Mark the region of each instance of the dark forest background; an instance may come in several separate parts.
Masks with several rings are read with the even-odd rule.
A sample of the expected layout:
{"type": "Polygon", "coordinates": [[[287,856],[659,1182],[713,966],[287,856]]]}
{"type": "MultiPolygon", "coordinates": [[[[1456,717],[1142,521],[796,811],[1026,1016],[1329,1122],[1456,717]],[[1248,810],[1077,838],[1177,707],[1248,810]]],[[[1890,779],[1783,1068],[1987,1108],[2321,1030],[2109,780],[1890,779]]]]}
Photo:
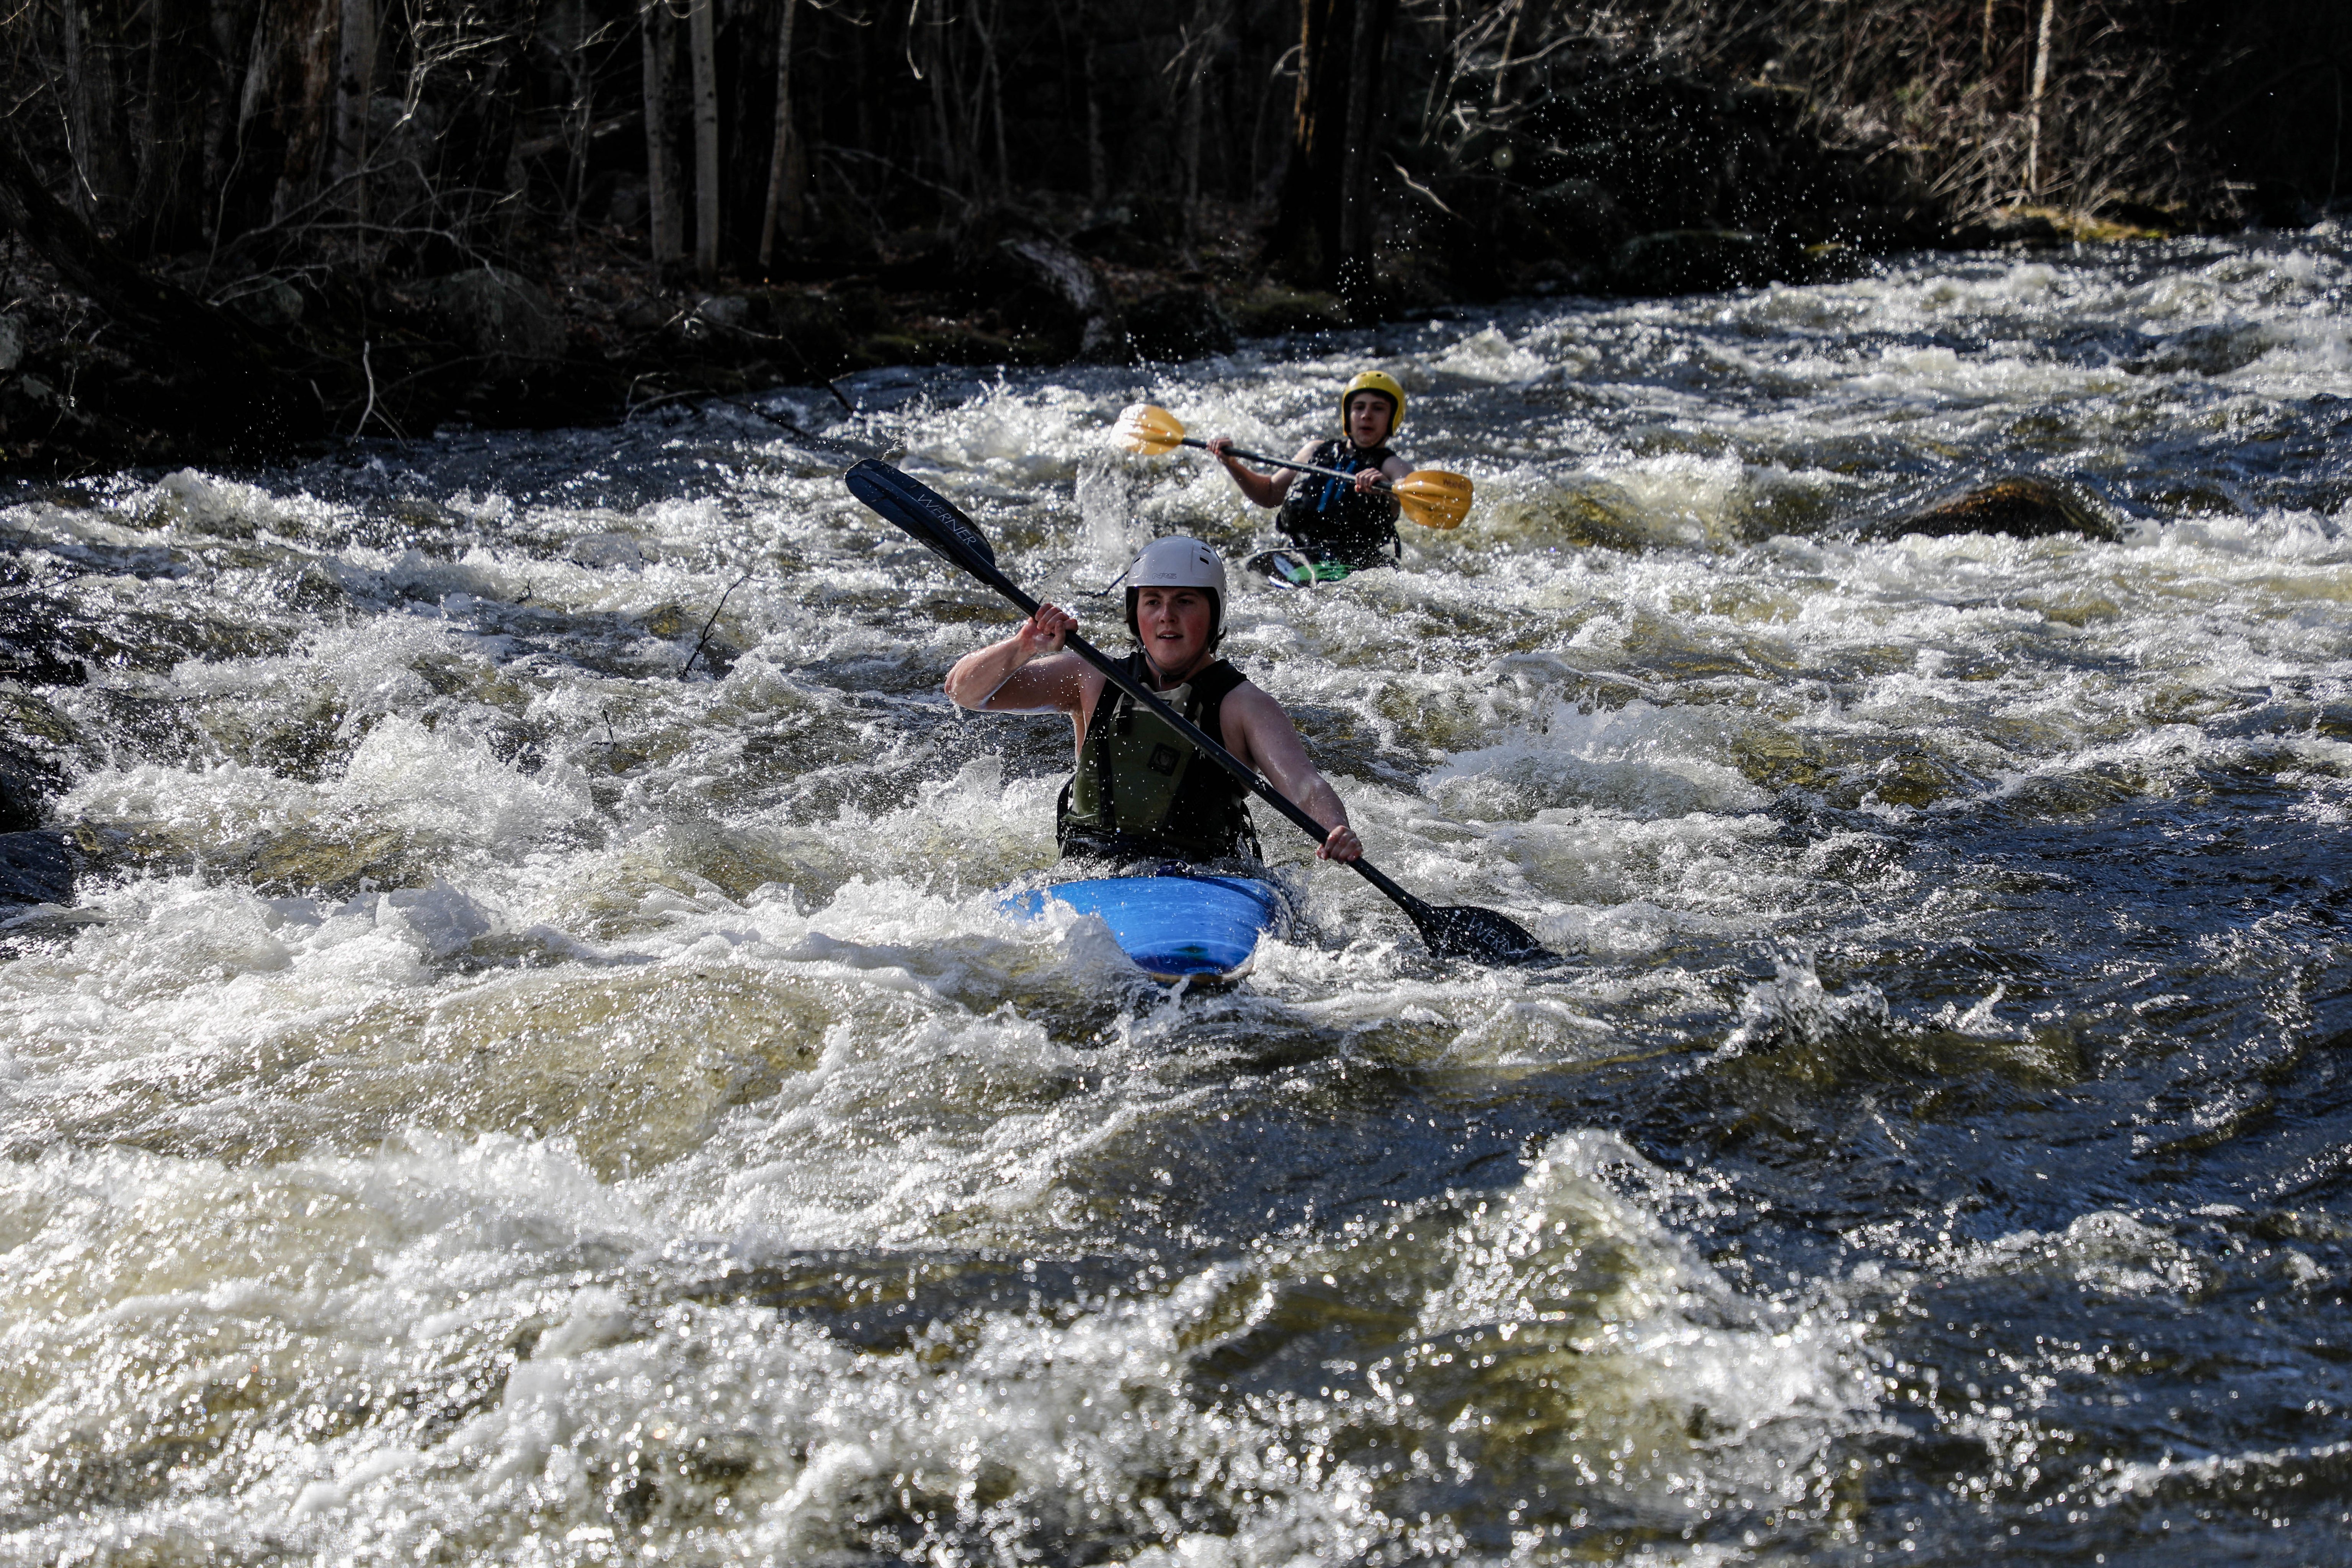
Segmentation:
{"type": "Polygon", "coordinates": [[[440,421],[577,422],[675,397],[826,377],[877,363],[1171,357],[1223,348],[1236,333],[1313,328],[1449,302],[1554,290],[1661,291],[1833,274],[1892,247],[2088,240],[2312,219],[2343,196],[2352,7],[2338,0],[6,0],[0,162],[0,464],[52,470],[247,451],[334,435],[417,435],[440,421]]]}

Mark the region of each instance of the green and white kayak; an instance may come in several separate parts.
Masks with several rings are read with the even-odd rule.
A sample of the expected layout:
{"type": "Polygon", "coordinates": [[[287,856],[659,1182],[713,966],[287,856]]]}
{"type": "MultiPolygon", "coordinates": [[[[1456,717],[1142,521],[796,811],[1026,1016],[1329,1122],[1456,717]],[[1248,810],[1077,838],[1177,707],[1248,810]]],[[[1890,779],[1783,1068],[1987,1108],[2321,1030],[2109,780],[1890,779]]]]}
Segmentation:
{"type": "Polygon", "coordinates": [[[1244,561],[1244,568],[1272,579],[1277,585],[1294,588],[1312,587],[1318,584],[1343,580],[1353,571],[1347,563],[1335,560],[1318,560],[1298,550],[1276,549],[1255,554],[1244,561]]]}

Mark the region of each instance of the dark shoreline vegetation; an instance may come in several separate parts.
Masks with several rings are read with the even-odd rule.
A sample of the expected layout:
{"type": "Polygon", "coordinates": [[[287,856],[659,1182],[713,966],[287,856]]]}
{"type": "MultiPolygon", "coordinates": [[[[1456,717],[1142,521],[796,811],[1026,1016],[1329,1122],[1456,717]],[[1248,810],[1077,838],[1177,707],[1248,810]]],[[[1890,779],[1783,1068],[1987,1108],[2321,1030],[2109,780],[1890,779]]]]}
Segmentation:
{"type": "Polygon", "coordinates": [[[10,111],[0,130],[0,472],[54,477],[163,463],[258,461],[351,435],[421,437],[438,426],[593,425],[659,402],[825,380],[874,365],[1185,359],[1262,335],[1533,293],[1670,293],[1843,275],[1886,250],[2125,237],[2307,221],[2339,195],[2352,14],[2317,0],[2233,8],[2212,0],[1639,1],[1590,7],[1543,0],[1303,0],[1300,5],[801,0],[31,0],[5,33],[10,111]]]}

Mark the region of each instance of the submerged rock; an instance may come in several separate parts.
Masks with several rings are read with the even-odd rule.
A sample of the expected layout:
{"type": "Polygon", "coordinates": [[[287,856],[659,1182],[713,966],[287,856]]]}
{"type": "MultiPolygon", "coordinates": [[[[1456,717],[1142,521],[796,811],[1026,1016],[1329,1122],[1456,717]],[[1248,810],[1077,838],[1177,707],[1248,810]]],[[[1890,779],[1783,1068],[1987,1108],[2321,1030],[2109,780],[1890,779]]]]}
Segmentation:
{"type": "Polygon", "coordinates": [[[71,902],[78,868],[68,836],[51,828],[0,833],[0,908],[37,904],[63,904],[71,902]]]}
{"type": "Polygon", "coordinates": [[[1130,352],[1147,360],[1178,360],[1231,352],[1236,343],[1235,324],[1206,289],[1175,288],[1149,294],[1129,305],[1125,312],[1130,352]]]}
{"type": "Polygon", "coordinates": [[[2063,486],[2035,476],[2010,476],[1957,492],[1907,515],[1867,531],[1872,537],[1892,538],[1913,534],[1938,537],[1965,534],[2005,534],[2021,540],[2071,533],[2110,542],[2122,537],[2119,529],[2063,486]]]}
{"type": "Polygon", "coordinates": [[[1764,283],[1790,277],[1795,270],[1778,246],[1766,237],[1738,230],[1687,229],[1639,235],[1621,245],[1612,264],[1612,278],[1618,287],[1630,292],[1664,294],[1714,291],[1764,283]]]}
{"type": "Polygon", "coordinates": [[[63,786],[67,757],[78,740],[70,725],[39,697],[11,684],[0,684],[0,836],[38,827],[45,816],[46,802],[63,786]]]}
{"type": "Polygon", "coordinates": [[[2228,375],[2247,366],[2294,339],[2280,323],[2256,321],[2201,324],[2161,340],[2148,354],[2123,362],[2123,368],[2134,374],[2153,374],[2187,373],[2208,376],[2228,375]]]}

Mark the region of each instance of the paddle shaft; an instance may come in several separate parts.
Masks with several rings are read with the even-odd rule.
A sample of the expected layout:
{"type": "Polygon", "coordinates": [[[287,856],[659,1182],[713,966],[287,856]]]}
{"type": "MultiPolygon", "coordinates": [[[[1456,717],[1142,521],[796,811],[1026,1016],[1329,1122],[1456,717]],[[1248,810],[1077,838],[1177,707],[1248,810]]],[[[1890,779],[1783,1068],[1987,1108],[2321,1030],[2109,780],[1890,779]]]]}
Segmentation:
{"type": "MultiPolygon", "coordinates": [[[[1229,448],[1227,452],[1214,455],[1227,456],[1272,467],[1351,481],[1355,479],[1356,475],[1327,468],[1268,457],[1236,448],[1229,448]]],[[[1181,439],[1181,445],[1204,450],[1211,450],[1206,442],[1195,437],[1187,437],[1181,439]]],[[[1380,480],[1379,488],[1393,489],[1392,483],[1384,474],[1380,480]]]]}
{"type": "MultiPolygon", "coordinates": [[[[1065,646],[1171,727],[1201,751],[1318,843],[1328,838],[1329,830],[1265,780],[1257,773],[1075,632],[1065,640],[1065,646]]],[[[1346,864],[1418,921],[1429,907],[1360,857],[1346,864]]],[[[958,563],[1029,616],[1034,616],[1042,605],[992,566],[967,559],[958,563]]]]}

